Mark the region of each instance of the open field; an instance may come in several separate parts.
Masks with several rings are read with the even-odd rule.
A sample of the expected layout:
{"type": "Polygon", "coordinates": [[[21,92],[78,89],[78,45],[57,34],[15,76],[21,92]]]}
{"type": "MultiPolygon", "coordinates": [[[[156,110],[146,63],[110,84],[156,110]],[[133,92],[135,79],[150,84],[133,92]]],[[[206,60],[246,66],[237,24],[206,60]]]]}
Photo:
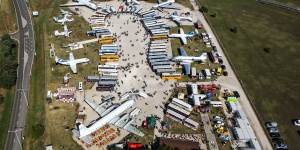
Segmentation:
{"type": "Polygon", "coordinates": [[[262,123],[269,121],[276,121],[279,125],[279,129],[285,144],[287,144],[289,149],[297,149],[300,145],[295,139],[299,138],[297,131],[300,129],[292,124],[292,120],[299,118],[299,114],[297,110],[300,103],[298,99],[300,95],[298,91],[299,87],[299,74],[300,54],[297,50],[300,46],[300,33],[298,32],[300,20],[299,13],[267,5],[263,5],[255,1],[243,1],[217,0],[213,1],[199,0],[200,5],[207,6],[209,10],[207,14],[208,19],[212,24],[223,44],[226,49],[225,51],[229,56],[237,73],[238,78],[240,79],[259,118],[262,123]],[[233,27],[238,27],[238,33],[232,33],[229,29],[233,27]],[[217,17],[210,16],[213,12],[217,13],[217,17]],[[264,50],[266,47],[271,49],[268,53],[264,50]]]}
{"type": "Polygon", "coordinates": [[[13,4],[13,1],[7,0],[1,0],[0,3],[0,19],[2,23],[0,25],[0,34],[9,33],[11,33],[17,31],[17,20],[16,15],[13,4]]]}
{"type": "MultiPolygon", "coordinates": [[[[129,142],[138,143],[142,143],[143,145],[147,145],[152,146],[148,144],[153,142],[154,132],[154,130],[152,129],[146,129],[140,126],[140,127],[137,128],[142,132],[146,134],[145,135],[144,137],[140,137],[134,134],[133,134],[132,138],[127,141],[129,142]],[[138,138],[138,140],[135,139],[138,138]]],[[[123,142],[123,140],[127,139],[125,138],[121,141],[119,142],[123,142]]]]}
{"type": "MultiPolygon", "coordinates": [[[[191,40],[186,40],[188,41],[186,45],[182,45],[180,38],[170,38],[172,45],[172,55],[174,56],[178,56],[180,55],[178,47],[183,47],[188,56],[198,56],[203,52],[208,52],[212,51],[212,48],[210,47],[206,47],[203,40],[200,36],[201,35],[196,35],[192,37],[191,40]],[[194,51],[197,49],[199,51],[194,51]]],[[[198,73],[199,71],[206,69],[211,69],[216,68],[220,66],[220,64],[215,64],[210,62],[209,58],[207,58],[207,62],[204,64],[200,64],[199,62],[195,62],[191,64],[191,67],[195,67],[198,73]]],[[[170,29],[170,34],[175,34],[179,33],[179,29],[182,28],[185,33],[187,33],[195,30],[195,27],[193,26],[183,26],[179,27],[177,26],[170,29]]],[[[188,75],[184,75],[181,81],[183,81],[187,82],[192,81],[190,77],[188,75]]],[[[205,29],[201,28],[203,29],[197,29],[199,33],[199,34],[204,33],[206,33],[205,29]]],[[[178,69],[179,72],[181,72],[185,69],[183,67],[182,69],[178,69]]],[[[213,76],[212,74],[212,79],[215,78],[214,74],[213,76]]],[[[206,80],[202,80],[200,81],[204,81],[206,80]]]]}
{"type": "Polygon", "coordinates": [[[2,133],[0,137],[0,147],[1,149],[4,148],[7,135],[8,132],[7,131],[8,129],[11,116],[12,106],[13,108],[14,99],[15,87],[12,87],[12,88],[8,90],[2,89],[0,89],[0,95],[1,93],[4,97],[4,103],[0,104],[0,132],[2,133]]]}

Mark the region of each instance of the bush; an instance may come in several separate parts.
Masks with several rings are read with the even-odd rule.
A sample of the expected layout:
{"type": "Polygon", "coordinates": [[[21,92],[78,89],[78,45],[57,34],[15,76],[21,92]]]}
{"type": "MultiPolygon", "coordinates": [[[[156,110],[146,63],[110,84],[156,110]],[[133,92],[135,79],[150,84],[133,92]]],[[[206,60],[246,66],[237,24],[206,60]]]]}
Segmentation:
{"type": "Polygon", "coordinates": [[[200,12],[207,13],[208,11],[208,10],[207,6],[202,6],[199,10],[200,12]]]}
{"type": "Polygon", "coordinates": [[[270,53],[271,52],[271,48],[267,47],[265,49],[264,47],[264,51],[267,53],[270,53]]]}
{"type": "Polygon", "coordinates": [[[236,33],[238,32],[238,28],[236,27],[234,27],[230,29],[231,32],[236,33]]]}
{"type": "Polygon", "coordinates": [[[3,104],[4,102],[4,98],[0,93],[0,104],[3,104]]]}
{"type": "Polygon", "coordinates": [[[43,135],[44,133],[44,126],[40,124],[37,124],[33,126],[32,129],[32,134],[35,139],[37,139],[43,135]]]}
{"type": "Polygon", "coordinates": [[[213,17],[217,17],[217,13],[215,12],[212,14],[210,15],[213,17]]]}

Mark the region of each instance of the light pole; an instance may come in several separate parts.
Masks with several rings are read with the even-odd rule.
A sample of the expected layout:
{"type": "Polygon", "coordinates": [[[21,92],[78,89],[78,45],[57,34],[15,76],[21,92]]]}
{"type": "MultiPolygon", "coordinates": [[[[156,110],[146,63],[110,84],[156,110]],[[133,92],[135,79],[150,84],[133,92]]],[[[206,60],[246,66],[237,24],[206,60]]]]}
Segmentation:
{"type": "Polygon", "coordinates": [[[16,132],[18,131],[22,131],[22,129],[18,129],[18,130],[11,131],[7,131],[10,133],[14,132],[16,136],[20,146],[22,150],[23,150],[21,143],[16,132]]]}
{"type": "Polygon", "coordinates": [[[20,90],[23,94],[25,98],[27,104],[27,108],[29,108],[29,106],[27,98],[25,95],[25,93],[24,89],[19,89],[16,91],[19,91],[20,90]]]}

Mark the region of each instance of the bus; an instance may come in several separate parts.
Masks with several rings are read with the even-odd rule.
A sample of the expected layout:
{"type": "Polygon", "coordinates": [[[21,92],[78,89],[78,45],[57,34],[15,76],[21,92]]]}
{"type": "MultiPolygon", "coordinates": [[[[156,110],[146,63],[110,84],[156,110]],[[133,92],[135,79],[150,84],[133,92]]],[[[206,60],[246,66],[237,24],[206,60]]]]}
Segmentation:
{"type": "Polygon", "coordinates": [[[101,76],[100,79],[100,81],[117,81],[118,79],[118,77],[114,76],[101,76]]]}
{"type": "Polygon", "coordinates": [[[148,53],[158,52],[162,52],[168,50],[166,49],[151,49],[147,51],[149,52],[148,53]]]}
{"type": "Polygon", "coordinates": [[[160,76],[163,74],[161,73],[175,73],[176,71],[177,70],[173,68],[171,69],[158,69],[156,70],[156,74],[160,76]]]}
{"type": "Polygon", "coordinates": [[[158,66],[154,66],[151,68],[155,71],[158,69],[172,69],[172,66],[170,65],[156,65],[158,66]]]}
{"type": "Polygon", "coordinates": [[[177,73],[162,73],[162,77],[161,75],[162,79],[163,80],[181,80],[182,78],[182,77],[181,73],[175,72],[177,73]]]}
{"type": "Polygon", "coordinates": [[[162,59],[154,59],[148,60],[149,63],[158,62],[165,62],[170,61],[166,58],[162,59]]]}
{"type": "Polygon", "coordinates": [[[154,56],[148,56],[148,60],[156,59],[160,59],[167,58],[167,56],[163,55],[158,55],[154,56]]]}
{"type": "Polygon", "coordinates": [[[118,61],[119,58],[118,55],[100,55],[100,61],[103,62],[109,61],[108,62],[114,61],[118,61]]]}
{"type": "Polygon", "coordinates": [[[98,65],[98,70],[101,69],[117,69],[117,66],[113,65],[108,65],[104,64],[106,65],[98,65]]]}
{"type": "Polygon", "coordinates": [[[104,73],[104,72],[107,73],[117,73],[119,71],[115,69],[98,69],[98,71],[104,73]]]}
{"type": "Polygon", "coordinates": [[[170,65],[170,62],[168,61],[166,62],[154,62],[150,64],[153,68],[153,66],[166,65],[170,65]]]}
{"type": "Polygon", "coordinates": [[[154,47],[149,47],[149,50],[160,49],[167,49],[167,46],[158,46],[154,47]]]}
{"type": "Polygon", "coordinates": [[[157,44],[151,43],[149,47],[154,47],[167,46],[167,43],[159,43],[157,44]]]}
{"type": "Polygon", "coordinates": [[[152,52],[148,53],[148,56],[157,56],[162,55],[167,56],[169,54],[165,51],[163,52],[152,52]]]}
{"type": "Polygon", "coordinates": [[[189,104],[183,101],[176,98],[173,98],[172,101],[172,103],[187,110],[192,111],[193,107],[189,104]]]}
{"type": "Polygon", "coordinates": [[[99,43],[102,44],[112,44],[113,42],[113,40],[99,40],[99,43]]]}

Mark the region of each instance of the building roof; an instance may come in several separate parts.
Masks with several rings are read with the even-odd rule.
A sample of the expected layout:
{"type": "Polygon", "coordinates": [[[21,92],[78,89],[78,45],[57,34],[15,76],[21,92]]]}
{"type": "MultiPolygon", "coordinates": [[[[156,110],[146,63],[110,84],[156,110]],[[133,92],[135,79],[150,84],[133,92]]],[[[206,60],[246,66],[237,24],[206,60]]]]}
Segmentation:
{"type": "Polygon", "coordinates": [[[159,142],[161,146],[162,145],[168,145],[174,149],[174,148],[178,148],[182,150],[197,150],[201,149],[199,147],[199,142],[195,142],[186,140],[172,139],[164,138],[160,138],[159,142]]]}

